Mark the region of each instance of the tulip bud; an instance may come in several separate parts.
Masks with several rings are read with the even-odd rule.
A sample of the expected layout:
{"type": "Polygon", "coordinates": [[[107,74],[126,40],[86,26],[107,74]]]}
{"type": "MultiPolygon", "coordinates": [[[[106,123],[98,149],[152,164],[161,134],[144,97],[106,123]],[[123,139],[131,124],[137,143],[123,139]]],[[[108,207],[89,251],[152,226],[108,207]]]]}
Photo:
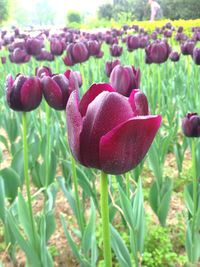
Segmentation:
{"type": "Polygon", "coordinates": [[[161,41],[157,40],[152,43],[145,49],[146,55],[146,62],[149,63],[155,63],[159,64],[165,62],[168,58],[169,54],[171,51],[170,47],[167,42],[163,41],[161,41]]]}
{"type": "Polygon", "coordinates": [[[61,55],[63,52],[65,48],[65,46],[63,42],[59,40],[55,39],[54,39],[52,40],[51,40],[50,44],[50,48],[51,54],[56,55],[61,55]]]}
{"type": "Polygon", "coordinates": [[[129,96],[129,101],[133,110],[134,116],[141,116],[148,115],[149,113],[148,105],[148,101],[146,96],[142,91],[138,89],[134,89],[131,93],[130,98],[129,96]]]}
{"type": "Polygon", "coordinates": [[[94,40],[89,40],[87,43],[88,51],[90,56],[96,56],[100,53],[101,45],[98,41],[94,40]]]}
{"type": "Polygon", "coordinates": [[[110,83],[112,87],[116,89],[117,92],[125,96],[129,96],[133,89],[135,89],[139,88],[140,78],[140,72],[139,68],[137,71],[133,66],[124,66],[118,65],[116,66],[115,66],[111,73],[110,78],[110,83]]]}
{"type": "Polygon", "coordinates": [[[178,52],[174,51],[172,51],[169,56],[169,57],[171,61],[175,62],[179,61],[180,57],[180,54],[178,52]]]}
{"type": "Polygon", "coordinates": [[[117,57],[121,56],[123,49],[124,48],[116,44],[112,44],[114,45],[110,46],[110,52],[111,56],[116,57],[117,57]]]}
{"type": "Polygon", "coordinates": [[[184,119],[182,121],[182,127],[184,135],[188,137],[200,137],[200,116],[196,113],[188,113],[184,119]]]}
{"type": "Polygon", "coordinates": [[[195,46],[195,42],[194,42],[190,40],[187,41],[181,45],[181,51],[183,55],[192,55],[193,53],[194,48],[195,46]]]}
{"type": "Polygon", "coordinates": [[[127,41],[127,48],[130,53],[132,51],[139,48],[139,37],[137,36],[128,36],[127,41]]]}
{"type": "Polygon", "coordinates": [[[109,76],[110,78],[110,75],[115,66],[122,64],[121,63],[119,59],[117,59],[113,61],[107,61],[105,65],[105,72],[108,78],[109,76]]]}
{"type": "Polygon", "coordinates": [[[37,67],[35,70],[35,73],[37,77],[42,78],[44,76],[51,76],[52,74],[51,69],[49,67],[45,66],[41,67],[37,67]]]}
{"type": "Polygon", "coordinates": [[[41,84],[39,78],[35,77],[27,77],[23,75],[19,74],[18,74],[14,80],[11,75],[8,75],[6,79],[6,95],[8,104],[11,109],[18,111],[30,111],[36,109],[39,105],[42,99],[42,91],[41,84]]]}
{"type": "Polygon", "coordinates": [[[54,75],[51,77],[47,76],[43,76],[42,81],[41,79],[42,84],[42,88],[45,99],[49,105],[53,108],[57,110],[64,110],[71,92],[76,89],[78,89],[78,82],[72,73],[69,74],[69,79],[63,74],[54,75]]]}
{"type": "Polygon", "coordinates": [[[43,45],[43,41],[41,39],[37,38],[28,38],[26,41],[25,45],[27,53],[30,55],[39,55],[42,49],[43,45]]]}
{"type": "Polygon", "coordinates": [[[29,61],[30,59],[30,55],[27,54],[26,51],[19,48],[15,48],[17,49],[14,49],[13,53],[9,55],[10,61],[14,63],[25,63],[29,61]]]}
{"type": "Polygon", "coordinates": [[[193,59],[195,63],[195,64],[200,65],[200,48],[196,48],[198,47],[194,48],[193,53],[193,59]]]}

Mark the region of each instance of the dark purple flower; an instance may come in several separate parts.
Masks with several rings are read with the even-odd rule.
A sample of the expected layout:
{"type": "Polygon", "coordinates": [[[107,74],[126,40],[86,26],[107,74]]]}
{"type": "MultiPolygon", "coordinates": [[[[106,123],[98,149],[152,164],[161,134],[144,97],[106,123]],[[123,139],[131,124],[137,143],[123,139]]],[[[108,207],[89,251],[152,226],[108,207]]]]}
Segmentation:
{"type": "Polygon", "coordinates": [[[126,172],[137,166],[146,154],[161,124],[161,115],[153,115],[135,116],[134,105],[130,104],[129,98],[125,97],[118,93],[108,84],[93,84],[80,101],[78,95],[77,91],[72,92],[68,101],[66,109],[67,123],[68,137],[70,148],[74,157],[85,166],[100,169],[106,173],[115,174],[121,174],[126,172]]]}
{"type": "Polygon", "coordinates": [[[118,59],[111,61],[107,61],[105,64],[105,72],[108,78],[109,76],[110,78],[110,75],[112,71],[116,65],[121,65],[121,63],[119,59],[118,59]]]}
{"type": "Polygon", "coordinates": [[[110,46],[110,52],[111,56],[116,57],[122,56],[121,55],[123,51],[123,47],[120,46],[116,44],[112,44],[114,45],[110,46]]]}
{"type": "Polygon", "coordinates": [[[185,43],[181,44],[181,51],[183,55],[193,55],[193,51],[195,46],[195,42],[190,40],[186,41],[185,43]]]}
{"type": "Polygon", "coordinates": [[[199,47],[195,47],[197,48],[194,48],[193,53],[193,59],[195,63],[195,64],[200,65],[200,48],[199,47]]]}
{"type": "MultiPolygon", "coordinates": [[[[64,110],[66,107],[67,102],[71,92],[76,88],[72,88],[72,84],[64,74],[57,74],[59,75],[54,75],[51,77],[47,76],[43,76],[41,80],[42,84],[42,88],[45,99],[49,105],[53,108],[57,110],[64,110]]],[[[76,86],[79,85],[77,81],[76,86]]]]}
{"type": "Polygon", "coordinates": [[[129,97],[133,89],[137,89],[139,88],[140,80],[140,69],[136,69],[132,66],[124,66],[118,65],[116,66],[115,66],[111,73],[110,78],[110,80],[109,80],[112,87],[116,89],[117,92],[123,95],[129,97]]]}
{"type": "Polygon", "coordinates": [[[145,49],[146,55],[146,63],[155,63],[159,64],[165,62],[168,58],[169,54],[171,51],[171,49],[167,42],[163,41],[161,41],[157,40],[152,43],[145,49]]]}
{"type": "MultiPolygon", "coordinates": [[[[89,53],[86,45],[82,42],[78,42],[78,43],[68,45],[67,50],[67,55],[68,61],[71,65],[72,61],[73,63],[72,65],[77,63],[81,63],[85,61],[89,58],[89,53]]],[[[66,61],[65,59],[64,63],[66,61]]]]}
{"type": "Polygon", "coordinates": [[[27,77],[21,74],[18,74],[15,79],[15,81],[12,76],[13,75],[8,75],[6,79],[6,95],[8,104],[11,109],[18,111],[26,111],[24,112],[30,111],[36,109],[39,105],[42,99],[42,89],[41,84],[39,78],[35,77],[27,77]]]}
{"type": "Polygon", "coordinates": [[[54,39],[50,41],[50,48],[51,54],[56,55],[62,55],[63,52],[65,48],[65,44],[61,41],[57,39],[54,39]]]}
{"type": "Polygon", "coordinates": [[[50,52],[45,50],[41,50],[40,54],[36,56],[35,57],[36,60],[39,61],[54,61],[54,55],[50,53],[50,52]]]}
{"type": "Polygon", "coordinates": [[[28,55],[26,51],[19,48],[15,48],[13,52],[13,54],[12,52],[9,56],[11,62],[16,63],[25,63],[29,61],[30,59],[30,55],[28,55]]]}
{"type": "Polygon", "coordinates": [[[43,67],[38,67],[35,69],[35,73],[37,77],[42,78],[44,76],[51,76],[52,74],[51,69],[50,68],[46,66],[41,66],[43,67]]]}
{"type": "Polygon", "coordinates": [[[175,62],[179,61],[180,57],[180,54],[176,51],[172,51],[169,56],[169,59],[174,62],[175,62]]]}
{"type": "Polygon", "coordinates": [[[188,137],[200,137],[200,116],[196,113],[189,113],[183,118],[182,123],[182,127],[184,135],[188,137]]]}
{"type": "Polygon", "coordinates": [[[25,45],[27,53],[30,55],[34,55],[35,56],[40,54],[43,47],[43,40],[42,40],[38,38],[28,38],[26,41],[25,45]]]}
{"type": "Polygon", "coordinates": [[[90,56],[96,56],[100,53],[101,45],[98,41],[94,40],[90,40],[87,42],[87,46],[88,50],[90,56]]]}
{"type": "Polygon", "coordinates": [[[127,39],[127,43],[126,41],[128,51],[130,52],[134,50],[139,48],[139,43],[140,39],[139,41],[139,36],[133,35],[135,36],[128,36],[127,39]]]}

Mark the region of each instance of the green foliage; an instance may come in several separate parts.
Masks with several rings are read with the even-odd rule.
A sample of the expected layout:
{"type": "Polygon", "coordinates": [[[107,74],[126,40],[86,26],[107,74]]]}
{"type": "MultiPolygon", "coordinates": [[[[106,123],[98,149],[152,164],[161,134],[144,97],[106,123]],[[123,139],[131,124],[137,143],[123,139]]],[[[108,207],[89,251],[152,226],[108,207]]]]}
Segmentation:
{"type": "Polygon", "coordinates": [[[0,23],[4,21],[8,18],[9,12],[9,5],[8,0],[0,0],[0,23]]]}
{"type": "Polygon", "coordinates": [[[177,255],[173,250],[173,246],[168,233],[167,229],[158,226],[155,227],[149,230],[146,240],[145,245],[145,251],[143,257],[142,266],[145,267],[152,267],[175,266],[175,263],[179,263],[183,261],[184,260],[182,256],[177,255]]]}
{"type": "Polygon", "coordinates": [[[175,0],[177,1],[171,0],[162,0],[161,5],[163,9],[164,16],[171,19],[195,19],[200,17],[200,1],[193,0],[187,1],[189,0],[175,0]]]}
{"type": "Polygon", "coordinates": [[[81,16],[79,12],[75,10],[71,10],[67,12],[67,22],[70,23],[79,23],[80,25],[81,21],[81,16]]]}
{"type": "Polygon", "coordinates": [[[101,18],[99,19],[104,18],[110,20],[112,18],[113,14],[113,5],[112,5],[108,3],[101,5],[98,10],[98,18],[101,18]]]}

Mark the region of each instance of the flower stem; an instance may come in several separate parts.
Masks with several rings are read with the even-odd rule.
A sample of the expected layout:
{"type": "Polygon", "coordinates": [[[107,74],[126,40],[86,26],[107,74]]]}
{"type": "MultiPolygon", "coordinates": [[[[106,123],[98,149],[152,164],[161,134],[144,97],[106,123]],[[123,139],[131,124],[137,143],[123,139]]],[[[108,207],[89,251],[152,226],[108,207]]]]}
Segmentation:
{"type": "Polygon", "coordinates": [[[195,264],[196,261],[195,256],[195,245],[196,225],[196,221],[197,203],[197,182],[196,165],[196,161],[195,144],[195,138],[192,138],[192,166],[193,184],[193,209],[192,226],[192,242],[193,250],[192,248],[193,253],[192,258],[195,264]]]}
{"type": "Polygon", "coordinates": [[[36,243],[36,231],[34,221],[32,206],[32,202],[30,188],[30,181],[28,173],[28,155],[27,138],[27,127],[26,112],[23,112],[22,114],[23,136],[23,149],[24,167],[24,173],[26,189],[27,193],[28,203],[29,213],[31,222],[31,226],[34,239],[35,245],[36,243]]]}
{"type": "Polygon", "coordinates": [[[76,168],[75,161],[72,155],[71,154],[72,171],[72,178],[74,187],[75,195],[76,204],[77,210],[78,222],[81,232],[81,233],[83,237],[84,229],[84,220],[83,213],[81,211],[81,207],[79,195],[78,190],[78,184],[77,173],[76,168]]]}
{"type": "Polygon", "coordinates": [[[50,109],[47,103],[45,102],[46,121],[46,129],[47,127],[46,136],[46,143],[45,160],[45,189],[47,190],[49,183],[49,173],[50,157],[50,109]]]}
{"type": "Polygon", "coordinates": [[[102,225],[103,244],[104,258],[104,266],[107,267],[111,267],[112,265],[111,247],[110,242],[110,235],[109,220],[109,216],[108,197],[108,179],[107,174],[105,174],[102,170],[101,175],[101,181],[100,185],[101,193],[101,207],[102,225]]]}

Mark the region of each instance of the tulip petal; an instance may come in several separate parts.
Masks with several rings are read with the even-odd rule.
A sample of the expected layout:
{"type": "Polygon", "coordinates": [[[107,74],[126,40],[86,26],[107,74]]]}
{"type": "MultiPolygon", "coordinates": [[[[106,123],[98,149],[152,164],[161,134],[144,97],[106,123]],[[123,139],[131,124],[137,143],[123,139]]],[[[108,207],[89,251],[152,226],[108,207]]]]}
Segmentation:
{"type": "Polygon", "coordinates": [[[82,130],[82,124],[83,124],[81,115],[78,108],[78,104],[79,100],[78,93],[77,91],[73,91],[70,96],[67,103],[66,112],[67,127],[68,133],[68,139],[69,145],[71,149],[72,153],[76,160],[81,161],[80,156],[80,134],[82,130]]]}
{"type": "Polygon", "coordinates": [[[63,75],[60,77],[64,78],[59,82],[59,78],[57,79],[55,75],[53,78],[53,80],[51,77],[45,76],[42,78],[42,82],[43,92],[45,98],[48,104],[55,109],[60,110],[65,109],[68,97],[69,97],[68,88],[68,82],[67,78],[63,75]],[[61,89],[64,88],[64,90],[61,89]]]}
{"type": "Polygon", "coordinates": [[[24,83],[22,87],[20,92],[21,98],[21,102],[23,109],[23,111],[29,111],[33,110],[38,107],[42,99],[42,89],[41,84],[39,78],[35,77],[29,77],[24,83]]]}
{"type": "Polygon", "coordinates": [[[116,92],[115,91],[109,84],[105,83],[100,83],[96,84],[93,84],[84,95],[81,100],[79,106],[79,110],[83,118],[85,116],[88,106],[98,95],[104,91],[112,92],[116,92]]]}
{"type": "Polygon", "coordinates": [[[100,162],[101,168],[104,172],[112,174],[121,174],[126,172],[137,166],[142,159],[143,159],[149,148],[160,126],[162,118],[159,114],[154,116],[140,116],[132,118],[123,123],[102,137],[100,141],[100,162]]]}
{"type": "Polygon", "coordinates": [[[80,136],[80,147],[82,163],[87,166],[98,168],[100,168],[99,157],[99,142],[101,137],[123,122],[133,117],[133,112],[127,98],[115,92],[103,92],[97,96],[88,107],[86,114],[83,121],[83,129],[80,136]]]}

